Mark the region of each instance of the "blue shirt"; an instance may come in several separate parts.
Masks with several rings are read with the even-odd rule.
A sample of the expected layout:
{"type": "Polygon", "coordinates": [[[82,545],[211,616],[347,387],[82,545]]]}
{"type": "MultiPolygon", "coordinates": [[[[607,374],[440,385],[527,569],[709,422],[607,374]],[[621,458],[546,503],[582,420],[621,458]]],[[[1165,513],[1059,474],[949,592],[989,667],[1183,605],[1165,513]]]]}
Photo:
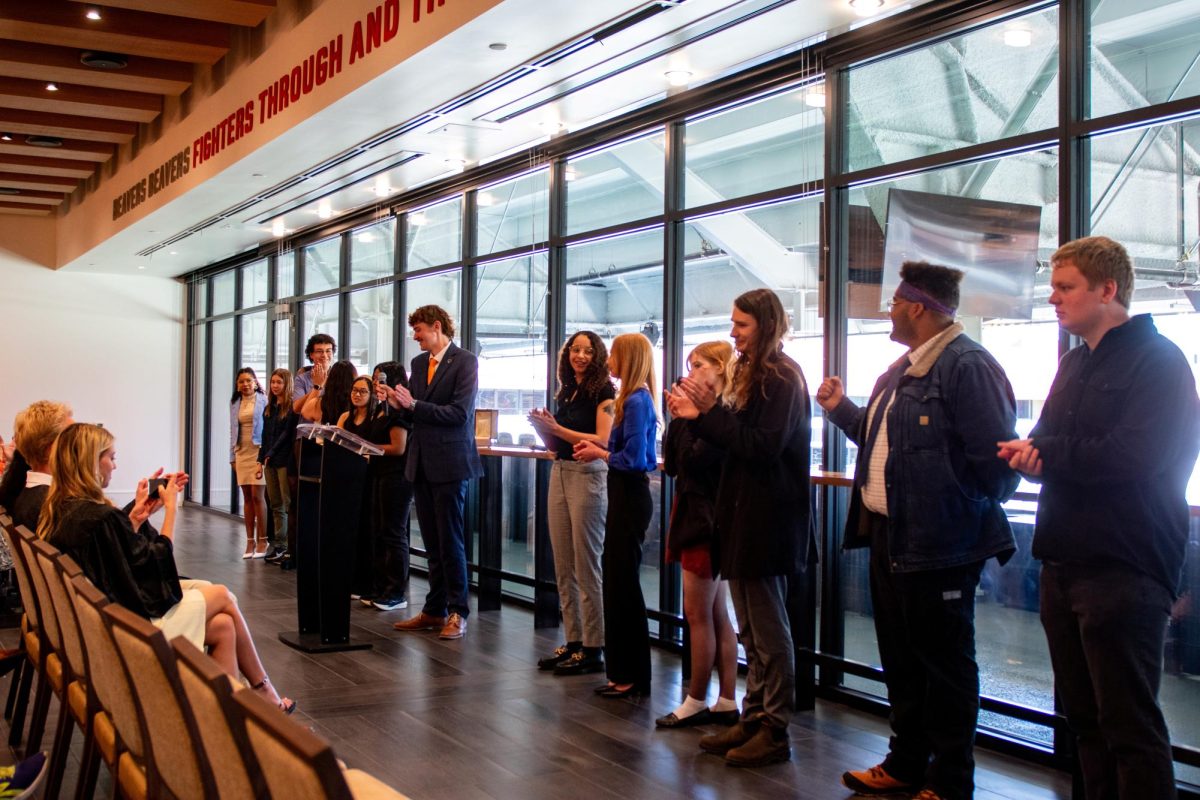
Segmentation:
{"type": "Polygon", "coordinates": [[[651,472],[657,468],[655,441],[657,419],[651,395],[647,389],[641,388],[632,393],[625,401],[621,422],[612,429],[609,441],[609,468],[633,472],[651,472]]]}

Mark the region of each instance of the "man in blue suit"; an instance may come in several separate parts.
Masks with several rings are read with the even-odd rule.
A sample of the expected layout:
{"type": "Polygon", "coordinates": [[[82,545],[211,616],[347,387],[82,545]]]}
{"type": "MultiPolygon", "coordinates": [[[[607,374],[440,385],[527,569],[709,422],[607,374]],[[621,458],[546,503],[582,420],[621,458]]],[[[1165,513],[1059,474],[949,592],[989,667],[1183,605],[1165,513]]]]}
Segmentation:
{"type": "Polygon", "coordinates": [[[475,355],[451,342],[455,332],[453,321],[445,310],[435,305],[422,306],[409,315],[408,322],[422,353],[412,360],[409,389],[401,385],[387,391],[389,404],[405,413],[414,424],[408,438],[406,476],[413,485],[417,516],[426,550],[429,570],[429,589],[423,609],[410,619],[393,624],[400,631],[440,630],[441,639],[460,639],[466,632],[468,614],[468,579],[464,533],[464,510],[467,481],[484,473],[474,440],[475,405],[478,386],[478,364],[475,355]]]}

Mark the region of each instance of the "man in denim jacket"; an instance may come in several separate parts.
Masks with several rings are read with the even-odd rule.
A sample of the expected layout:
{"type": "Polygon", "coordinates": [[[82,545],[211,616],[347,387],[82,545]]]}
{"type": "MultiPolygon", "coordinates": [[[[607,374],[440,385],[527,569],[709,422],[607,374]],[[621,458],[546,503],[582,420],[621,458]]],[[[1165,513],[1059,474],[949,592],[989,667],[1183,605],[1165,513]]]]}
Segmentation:
{"type": "Polygon", "coordinates": [[[1032,553],[1041,560],[1040,611],[1055,675],[1057,693],[1076,741],[1086,798],[1172,800],[1176,795],[1171,742],[1158,700],[1167,618],[1178,592],[1189,526],[1186,487],[1200,448],[1200,409],[1193,372],[1180,348],[1157,332],[1150,314],[1129,316],[1135,274],[1126,248],[1107,237],[1095,236],[1066,243],[1051,256],[1051,302],[1062,329],[1084,340],[1063,357],[1041,415],[1029,439],[1001,442],[999,455],[1015,469],[1042,483],[1032,553]]]}
{"type": "Polygon", "coordinates": [[[962,271],[921,262],[905,262],[891,307],[892,339],[911,348],[877,382],[865,409],[847,399],[840,378],[827,377],[816,394],[829,419],[860,447],[846,528],[845,548],[870,547],[870,585],[880,657],[891,708],[892,737],[888,757],[878,766],[843,774],[844,785],[864,795],[915,792],[920,800],[964,800],[973,796],[973,743],[979,705],[979,681],[974,642],[974,597],[984,562],[993,555],[1006,562],[1016,546],[1002,503],[1012,495],[1020,479],[995,457],[995,444],[1015,430],[1015,397],[1003,369],[982,346],[968,338],[955,320],[962,271]]]}

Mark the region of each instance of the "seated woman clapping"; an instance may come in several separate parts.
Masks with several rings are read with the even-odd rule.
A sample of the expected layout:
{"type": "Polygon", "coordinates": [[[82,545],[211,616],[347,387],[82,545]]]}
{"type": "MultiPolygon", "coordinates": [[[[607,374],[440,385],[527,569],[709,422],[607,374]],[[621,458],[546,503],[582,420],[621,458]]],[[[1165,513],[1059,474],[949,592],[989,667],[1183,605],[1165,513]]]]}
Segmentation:
{"type": "Polygon", "coordinates": [[[51,458],[50,468],[53,481],[38,525],[38,535],[72,557],[91,581],[113,601],[149,619],[169,637],[184,636],[198,646],[206,647],[224,670],[236,678],[240,670],[253,689],[288,713],[295,711],[295,701],[279,697],[267,677],[238,604],[226,587],[200,581],[180,581],[173,553],[173,530],[178,492],[189,480],[185,473],[163,475],[160,469],[152,478],[166,478],[152,498],[147,478],[139,481],[134,502],[124,510],[116,508],[103,494],[117,465],[113,435],[98,425],[75,423],[61,432],[51,458]],[[156,530],[147,521],[158,509],[166,509],[161,531],[156,530]]]}

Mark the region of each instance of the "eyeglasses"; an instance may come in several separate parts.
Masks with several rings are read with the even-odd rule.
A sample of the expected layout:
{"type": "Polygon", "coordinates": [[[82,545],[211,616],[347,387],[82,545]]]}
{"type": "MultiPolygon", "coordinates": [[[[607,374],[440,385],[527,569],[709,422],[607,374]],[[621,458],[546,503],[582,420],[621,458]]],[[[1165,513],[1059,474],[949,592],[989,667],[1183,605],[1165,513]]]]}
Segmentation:
{"type": "Polygon", "coordinates": [[[353,395],[370,395],[370,390],[366,388],[352,388],[350,394],[353,395]]]}
{"type": "Polygon", "coordinates": [[[894,297],[886,302],[886,307],[889,312],[899,303],[904,302],[911,302],[902,298],[894,297]]]}

